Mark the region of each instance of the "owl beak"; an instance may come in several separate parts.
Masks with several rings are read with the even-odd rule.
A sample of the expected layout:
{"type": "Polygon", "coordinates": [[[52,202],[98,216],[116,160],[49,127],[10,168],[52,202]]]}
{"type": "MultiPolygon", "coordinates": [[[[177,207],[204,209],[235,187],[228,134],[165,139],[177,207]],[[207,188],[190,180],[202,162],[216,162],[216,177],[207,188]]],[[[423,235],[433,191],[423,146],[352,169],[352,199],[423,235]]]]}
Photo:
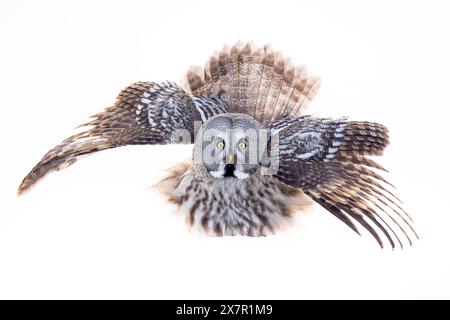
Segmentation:
{"type": "Polygon", "coordinates": [[[234,162],[234,155],[230,153],[230,154],[227,155],[226,159],[226,163],[229,164],[233,164],[234,162]]]}

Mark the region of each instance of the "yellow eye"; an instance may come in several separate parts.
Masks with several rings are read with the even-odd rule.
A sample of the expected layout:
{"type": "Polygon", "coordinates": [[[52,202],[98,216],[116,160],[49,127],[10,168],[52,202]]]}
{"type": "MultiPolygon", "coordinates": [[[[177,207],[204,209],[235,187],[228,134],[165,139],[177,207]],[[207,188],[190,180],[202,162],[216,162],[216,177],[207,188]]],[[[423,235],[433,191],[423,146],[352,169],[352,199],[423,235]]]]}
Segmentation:
{"type": "Polygon", "coordinates": [[[216,147],[219,149],[223,149],[224,147],[224,142],[225,141],[221,140],[217,142],[216,147]]]}
{"type": "Polygon", "coordinates": [[[241,141],[238,145],[239,148],[241,149],[245,149],[247,147],[247,143],[245,141],[241,141]]]}

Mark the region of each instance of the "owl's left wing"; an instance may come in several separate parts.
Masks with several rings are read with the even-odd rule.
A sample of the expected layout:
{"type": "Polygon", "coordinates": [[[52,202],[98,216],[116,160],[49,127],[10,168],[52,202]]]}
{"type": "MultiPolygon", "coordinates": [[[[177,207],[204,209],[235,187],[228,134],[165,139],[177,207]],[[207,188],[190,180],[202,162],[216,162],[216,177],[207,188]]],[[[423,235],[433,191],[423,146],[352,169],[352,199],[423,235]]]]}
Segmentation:
{"type": "Polygon", "coordinates": [[[418,237],[411,225],[411,220],[404,210],[398,205],[399,200],[389,189],[391,185],[373,169],[384,170],[381,166],[366,156],[381,155],[388,142],[388,132],[385,127],[377,123],[340,120],[321,119],[304,116],[306,117],[279,119],[267,125],[272,139],[278,142],[271,144],[271,159],[278,160],[278,168],[274,176],[286,184],[297,187],[359,234],[358,230],[353,222],[357,222],[369,231],[383,248],[383,242],[379,234],[379,230],[385,235],[394,249],[395,245],[394,236],[402,248],[402,241],[398,234],[402,232],[411,245],[411,238],[404,228],[408,228],[418,237]]]}
{"type": "Polygon", "coordinates": [[[175,84],[170,82],[157,83],[149,82],[139,82],[131,85],[122,90],[118,96],[114,105],[93,116],[91,121],[81,126],[83,131],[66,139],[47,153],[23,180],[18,190],[19,194],[23,193],[48,173],[71,165],[81,157],[106,149],[129,145],[187,143],[192,143],[195,131],[200,125],[196,126],[196,121],[200,124],[215,114],[223,113],[229,111],[219,95],[211,95],[207,97],[198,97],[189,95],[185,91],[175,84]]]}

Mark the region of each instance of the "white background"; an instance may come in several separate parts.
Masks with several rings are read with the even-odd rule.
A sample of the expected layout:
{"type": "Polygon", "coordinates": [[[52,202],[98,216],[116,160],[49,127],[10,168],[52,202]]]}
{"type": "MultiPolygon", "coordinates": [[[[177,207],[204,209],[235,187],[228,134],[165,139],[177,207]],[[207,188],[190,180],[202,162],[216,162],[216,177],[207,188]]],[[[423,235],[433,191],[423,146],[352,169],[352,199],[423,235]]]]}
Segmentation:
{"type": "Polygon", "coordinates": [[[2,141],[0,175],[0,298],[370,298],[450,298],[450,213],[448,208],[449,152],[448,138],[450,27],[446,2],[414,1],[276,1],[122,1],[2,1],[0,5],[0,100],[2,141]],[[72,133],[72,128],[113,103],[116,95],[126,85],[139,80],[178,80],[191,64],[202,64],[213,51],[240,39],[273,44],[275,48],[322,76],[323,84],[309,111],[317,116],[349,116],[353,119],[377,121],[389,126],[392,141],[380,162],[392,172],[388,177],[395,185],[421,236],[414,246],[401,251],[381,250],[367,232],[360,237],[318,206],[299,215],[294,228],[266,238],[208,238],[191,234],[174,208],[155,191],[148,188],[164,175],[164,170],[190,156],[190,146],[137,146],[105,151],[84,159],[67,169],[50,175],[24,197],[16,197],[16,190],[21,180],[46,151],[72,133]]]}

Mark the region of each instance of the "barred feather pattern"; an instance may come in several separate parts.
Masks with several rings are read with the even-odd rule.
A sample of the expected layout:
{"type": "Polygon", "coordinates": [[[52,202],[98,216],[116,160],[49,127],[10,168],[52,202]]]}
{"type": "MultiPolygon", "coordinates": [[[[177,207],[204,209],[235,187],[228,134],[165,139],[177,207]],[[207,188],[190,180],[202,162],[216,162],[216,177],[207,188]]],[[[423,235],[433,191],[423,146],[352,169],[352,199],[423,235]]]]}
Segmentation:
{"type": "Polygon", "coordinates": [[[191,161],[174,167],[168,176],[154,187],[166,195],[169,201],[177,205],[185,215],[187,223],[195,231],[214,236],[236,235],[255,236],[263,236],[273,234],[278,230],[289,226],[296,211],[304,210],[312,204],[311,200],[297,188],[289,186],[279,181],[274,177],[255,174],[244,180],[230,178],[220,179],[214,179],[206,172],[202,166],[192,166],[191,161]]]}
{"type": "Polygon", "coordinates": [[[275,176],[286,184],[298,187],[314,200],[359,234],[354,222],[358,223],[368,231],[378,242],[382,248],[384,244],[380,232],[394,249],[398,245],[402,248],[405,240],[412,245],[412,237],[417,237],[410,218],[400,205],[400,201],[390,190],[393,186],[374,170],[385,170],[366,156],[381,155],[388,142],[388,133],[385,127],[376,123],[312,118],[307,116],[298,118],[279,120],[270,124],[269,129],[279,140],[279,147],[271,151],[274,158],[279,159],[279,168],[275,176]]]}
{"type": "Polygon", "coordinates": [[[195,121],[202,122],[217,114],[229,112],[226,104],[216,94],[211,94],[207,97],[193,97],[184,92],[177,84],[170,82],[157,83],[149,82],[138,82],[129,86],[120,92],[114,105],[107,108],[102,112],[92,116],[92,120],[80,126],[87,129],[66,139],[47,153],[23,180],[18,190],[19,195],[23,193],[48,173],[65,168],[73,164],[81,157],[102,150],[129,145],[160,144],[177,143],[172,141],[174,130],[186,130],[192,138],[187,143],[193,143],[195,121]]]}
{"type": "Polygon", "coordinates": [[[263,124],[276,119],[289,116],[293,117],[303,115],[309,104],[315,96],[320,86],[320,79],[315,76],[309,76],[305,66],[293,66],[290,59],[285,59],[280,52],[275,52],[269,44],[262,47],[256,47],[253,43],[249,42],[244,44],[238,43],[232,46],[226,46],[219,52],[214,53],[208,60],[204,68],[196,66],[188,70],[184,81],[186,91],[191,92],[195,95],[205,95],[216,92],[224,92],[230,112],[250,115],[263,124]]]}
{"type": "MultiPolygon", "coordinates": [[[[384,168],[369,157],[381,155],[389,142],[388,130],[378,123],[340,119],[314,118],[303,114],[320,87],[320,78],[308,74],[306,67],[298,66],[268,45],[258,47],[249,42],[224,47],[209,58],[204,67],[193,67],[187,72],[184,87],[171,83],[138,82],[124,89],[119,95],[114,105],[93,116],[91,121],[81,126],[82,131],[69,137],[48,152],[22,181],[17,193],[22,194],[48,173],[69,166],[82,157],[103,150],[127,145],[160,144],[192,142],[200,123],[206,128],[269,129],[270,144],[258,146],[257,155],[268,155],[271,162],[276,164],[277,170],[270,175],[266,175],[267,164],[265,159],[255,163],[232,163],[239,159],[246,159],[248,138],[246,130],[222,132],[215,160],[228,159],[218,167],[200,162],[183,164],[177,167],[157,187],[185,212],[188,224],[212,235],[236,235],[261,236],[273,232],[288,222],[294,212],[304,209],[312,200],[319,204],[359,234],[358,224],[366,229],[383,248],[386,239],[393,249],[418,236],[412,226],[412,220],[401,207],[401,202],[394,194],[393,187],[382,175],[384,168]],[[191,137],[190,141],[174,139],[174,135],[180,129],[191,137]],[[223,121],[213,122],[221,117],[230,118],[223,121]],[[243,170],[250,165],[252,170],[243,170]]],[[[196,146],[203,146],[201,139],[195,139],[196,146]]]]}

